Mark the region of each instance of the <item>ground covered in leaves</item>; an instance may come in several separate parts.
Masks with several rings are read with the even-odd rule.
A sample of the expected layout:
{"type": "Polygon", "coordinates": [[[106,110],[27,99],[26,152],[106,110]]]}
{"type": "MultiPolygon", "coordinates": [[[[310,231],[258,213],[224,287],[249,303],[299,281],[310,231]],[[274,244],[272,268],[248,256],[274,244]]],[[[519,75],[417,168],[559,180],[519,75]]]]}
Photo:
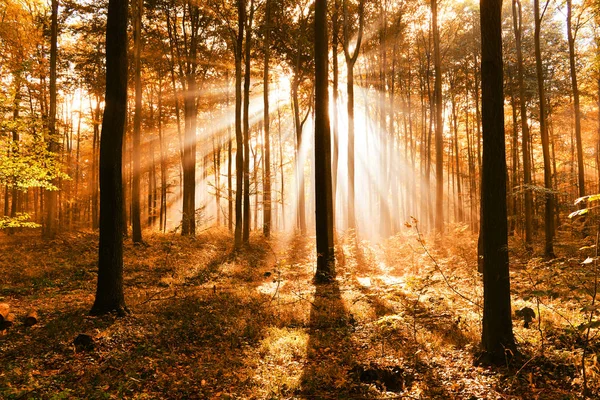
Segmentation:
{"type": "Polygon", "coordinates": [[[514,330],[523,356],[504,366],[494,368],[477,365],[482,299],[480,276],[477,272],[476,237],[458,226],[436,245],[409,226],[404,233],[376,245],[348,235],[338,238],[336,283],[316,286],[311,282],[315,267],[314,238],[279,235],[268,241],[254,235],[246,250],[232,254],[232,237],[225,231],[212,229],[194,239],[155,234],[146,237],[146,246],[135,246],[126,241],[125,280],[126,299],[132,314],[123,318],[87,316],[95,294],[97,235],[90,232],[63,235],[50,243],[26,232],[0,236],[0,303],[9,303],[17,319],[12,327],[0,333],[0,398],[13,399],[43,398],[312,399],[584,399],[583,388],[587,386],[589,399],[598,397],[597,330],[593,297],[595,262],[582,264],[592,246],[558,248],[558,259],[547,261],[526,252],[516,240],[511,246],[511,270],[513,285],[513,309],[532,308],[537,316],[527,329],[515,315],[514,330]],[[30,328],[21,322],[30,309],[38,310],[39,322],[30,328]],[[89,335],[93,341],[87,345],[73,344],[79,334],[89,335]]]}

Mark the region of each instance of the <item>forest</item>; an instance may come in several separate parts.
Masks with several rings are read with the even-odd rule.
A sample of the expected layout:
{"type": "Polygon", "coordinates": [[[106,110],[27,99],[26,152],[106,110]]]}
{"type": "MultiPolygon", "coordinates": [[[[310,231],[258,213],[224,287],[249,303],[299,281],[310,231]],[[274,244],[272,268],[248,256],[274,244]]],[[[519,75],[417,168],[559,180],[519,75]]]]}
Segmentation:
{"type": "Polygon", "coordinates": [[[591,0],[0,0],[0,399],[600,399],[600,256],[600,2],[591,0]]]}

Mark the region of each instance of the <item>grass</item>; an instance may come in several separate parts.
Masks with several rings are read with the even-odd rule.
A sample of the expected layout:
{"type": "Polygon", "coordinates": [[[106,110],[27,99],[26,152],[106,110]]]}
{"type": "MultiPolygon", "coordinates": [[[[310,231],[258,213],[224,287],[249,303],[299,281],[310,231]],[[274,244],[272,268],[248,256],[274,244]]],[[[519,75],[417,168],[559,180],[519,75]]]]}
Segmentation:
{"type": "MultiPolygon", "coordinates": [[[[147,247],[125,243],[125,286],[127,306],[134,312],[125,318],[87,316],[95,292],[97,236],[90,232],[66,234],[49,243],[28,233],[0,237],[0,302],[9,302],[18,322],[0,335],[0,398],[13,399],[129,398],[216,399],[382,399],[386,398],[449,399],[570,399],[580,398],[582,333],[576,328],[586,317],[580,310],[589,290],[590,271],[581,268],[576,250],[564,250],[563,257],[551,262],[512,252],[513,309],[527,306],[543,313],[527,330],[515,319],[515,335],[527,359],[496,370],[472,365],[479,343],[482,296],[480,278],[476,271],[475,237],[458,226],[449,239],[436,249],[424,242],[435,264],[411,229],[381,244],[357,243],[352,234],[338,238],[338,278],[333,284],[316,286],[312,283],[315,261],[313,238],[280,235],[269,241],[255,235],[246,250],[232,254],[230,234],[214,228],[193,239],[170,235],[146,234],[147,247]],[[80,332],[94,337],[94,350],[77,349],[72,342],[80,332]],[[29,329],[21,322],[29,309],[37,309],[41,322],[29,329]]],[[[597,364],[592,354],[586,361],[590,388],[598,393],[597,364]]],[[[587,344],[592,353],[600,350],[596,336],[587,344]]]]}

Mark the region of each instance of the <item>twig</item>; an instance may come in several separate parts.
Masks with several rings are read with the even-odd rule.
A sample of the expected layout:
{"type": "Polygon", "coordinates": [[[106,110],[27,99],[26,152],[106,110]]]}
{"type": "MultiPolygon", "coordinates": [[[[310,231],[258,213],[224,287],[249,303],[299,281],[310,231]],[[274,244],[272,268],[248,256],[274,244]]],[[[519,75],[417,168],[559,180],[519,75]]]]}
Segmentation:
{"type": "Polygon", "coordinates": [[[418,236],[418,241],[423,248],[426,254],[432,261],[436,269],[442,276],[444,281],[450,290],[467,302],[472,304],[479,308],[483,308],[481,305],[470,299],[461,293],[451,285],[441,268],[437,261],[431,254],[425,245],[418,227],[417,223],[415,223],[414,226],[418,236]]]}
{"type": "MultiPolygon", "coordinates": [[[[145,300],[142,302],[138,304],[142,305],[145,304],[151,301],[157,296],[162,293],[170,289],[171,289],[171,287],[167,287],[157,292],[150,296],[145,300]]],[[[171,298],[175,297],[177,296],[173,296],[171,298]]],[[[160,300],[162,299],[158,299],[156,300],[160,300]]]]}

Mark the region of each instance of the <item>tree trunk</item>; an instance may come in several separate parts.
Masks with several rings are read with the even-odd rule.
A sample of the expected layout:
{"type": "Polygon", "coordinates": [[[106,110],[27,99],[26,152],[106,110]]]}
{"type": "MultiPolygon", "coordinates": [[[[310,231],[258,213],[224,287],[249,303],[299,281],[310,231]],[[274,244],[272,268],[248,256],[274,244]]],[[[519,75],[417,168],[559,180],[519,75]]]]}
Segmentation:
{"type": "MultiPolygon", "coordinates": [[[[58,142],[56,136],[56,113],[57,91],[56,83],[57,77],[57,48],[58,26],[58,0],[52,0],[51,5],[52,12],[51,15],[51,40],[50,63],[50,98],[49,127],[48,149],[54,158],[58,150],[58,142]]],[[[44,229],[44,237],[50,239],[55,237],[58,229],[57,210],[57,190],[46,190],[46,223],[44,229]]],[[[57,184],[56,179],[53,179],[53,184],[57,184]]]]}
{"type": "Polygon", "coordinates": [[[541,23],[548,5],[548,0],[541,15],[540,14],[539,0],[534,0],[534,7],[535,29],[534,35],[536,66],[536,71],[539,97],[540,133],[542,144],[544,164],[544,182],[546,191],[545,196],[545,253],[546,257],[554,257],[553,245],[554,229],[554,196],[552,184],[552,177],[550,153],[550,145],[547,125],[546,104],[546,97],[544,83],[540,38],[541,28],[541,23]]]}
{"type": "Polygon", "coordinates": [[[316,0],[315,7],[315,136],[315,193],[317,269],[315,277],[316,282],[328,282],[335,278],[335,266],[333,232],[333,210],[331,168],[331,145],[329,115],[328,62],[327,4],[327,0],[316,0]]]}
{"type": "Polygon", "coordinates": [[[569,58],[571,82],[573,94],[573,98],[575,119],[575,132],[577,152],[578,178],[579,197],[585,196],[585,174],[584,167],[583,150],[581,132],[581,118],[580,103],[578,87],[575,54],[575,42],[579,27],[579,25],[573,27],[572,20],[572,0],[567,0],[567,31],[569,50],[569,58]]]}
{"type": "Polygon", "coordinates": [[[264,86],[264,147],[264,167],[263,171],[264,177],[263,200],[263,233],[265,237],[270,238],[272,213],[271,208],[272,197],[271,192],[271,159],[270,155],[271,151],[270,138],[269,81],[270,44],[271,26],[271,4],[270,0],[266,0],[265,21],[266,29],[264,41],[264,72],[263,76],[264,86]]]}
{"type": "Polygon", "coordinates": [[[332,51],[333,85],[332,89],[333,111],[333,117],[331,129],[331,135],[333,136],[332,157],[332,191],[333,213],[333,219],[334,233],[336,230],[337,202],[337,180],[339,160],[339,117],[338,113],[339,97],[339,64],[338,60],[339,32],[339,22],[340,0],[334,0],[332,20],[332,51]]]}
{"type": "Polygon", "coordinates": [[[109,0],[106,37],[106,91],[100,155],[100,205],[102,216],[100,223],[98,277],[95,301],[90,313],[95,316],[115,311],[120,315],[127,313],[123,290],[123,230],[122,171],[122,146],[126,119],[127,103],[127,24],[128,2],[124,0],[109,0]]]}
{"type": "Polygon", "coordinates": [[[518,138],[517,115],[517,109],[513,79],[511,74],[509,81],[510,82],[512,119],[512,129],[513,133],[512,137],[511,154],[511,165],[512,169],[509,194],[510,202],[509,201],[510,208],[509,217],[510,215],[509,231],[509,235],[514,235],[517,229],[518,209],[518,204],[517,197],[515,192],[519,184],[518,173],[518,138]]]}
{"type": "Polygon", "coordinates": [[[96,96],[96,105],[94,110],[92,110],[93,130],[92,171],[92,183],[91,206],[92,229],[98,229],[99,225],[99,158],[100,136],[100,100],[99,96],[96,96]]]}
{"type": "Polygon", "coordinates": [[[141,73],[141,25],[143,0],[135,0],[132,6],[134,10],[134,28],[133,32],[134,36],[134,63],[135,85],[135,109],[132,140],[132,166],[133,168],[131,202],[132,238],[134,243],[142,243],[141,215],[140,196],[141,154],[141,132],[142,96],[141,73]]]}
{"type": "Polygon", "coordinates": [[[254,0],[250,0],[250,8],[247,20],[245,22],[246,35],[245,44],[245,50],[244,95],[243,133],[244,149],[244,190],[243,213],[243,236],[242,234],[243,243],[248,243],[250,236],[251,215],[250,200],[250,134],[249,117],[250,95],[251,73],[251,61],[250,63],[252,40],[252,29],[254,9],[254,0]]]}
{"type": "MultiPolygon", "coordinates": [[[[227,132],[228,134],[228,143],[227,154],[228,158],[227,169],[228,204],[228,219],[227,223],[229,232],[233,232],[233,201],[232,170],[233,159],[232,148],[233,141],[231,129],[231,124],[228,124],[227,132]]],[[[229,74],[227,71],[227,82],[226,103],[228,109],[230,104],[229,79],[229,74]]]]}
{"type": "Polygon", "coordinates": [[[183,205],[182,236],[194,236],[196,223],[195,212],[195,189],[196,141],[196,124],[197,120],[196,97],[196,80],[195,73],[188,71],[187,80],[187,87],[184,102],[185,127],[184,144],[183,177],[183,205]]]}
{"type": "MultiPolygon", "coordinates": [[[[13,153],[12,157],[18,157],[20,150],[19,146],[20,136],[17,128],[18,124],[21,99],[21,91],[20,78],[17,73],[14,80],[16,81],[15,88],[15,96],[13,102],[13,119],[14,127],[12,131],[12,146],[9,151],[13,153]]],[[[10,209],[10,217],[15,219],[18,209],[18,200],[19,194],[16,180],[16,176],[13,176],[10,209]]],[[[8,189],[6,192],[6,209],[8,212],[8,189]]],[[[8,230],[9,234],[12,234],[16,231],[12,228],[8,230]]]]}
{"type": "Polygon", "coordinates": [[[297,218],[299,230],[302,235],[306,235],[306,222],[305,199],[304,166],[304,157],[302,153],[303,127],[300,117],[299,110],[298,87],[299,83],[297,77],[295,77],[292,83],[291,92],[292,90],[292,98],[294,117],[294,124],[296,131],[296,166],[297,202],[297,218]]]}
{"type": "Polygon", "coordinates": [[[442,236],[444,229],[443,200],[443,125],[442,114],[443,110],[442,95],[442,82],[441,65],[440,42],[440,38],[438,22],[438,0],[431,0],[433,33],[434,53],[434,73],[435,77],[434,88],[435,116],[435,128],[436,168],[436,212],[435,223],[436,231],[442,236]]]}
{"type": "Polygon", "coordinates": [[[285,183],[284,174],[283,151],[282,139],[281,118],[281,109],[278,104],[277,110],[278,114],[278,128],[279,150],[279,157],[280,179],[281,205],[281,211],[282,229],[284,232],[286,227],[285,202],[285,183]]]}
{"type": "Polygon", "coordinates": [[[484,298],[482,340],[483,349],[494,363],[503,364],[515,354],[516,346],[512,330],[507,225],[506,186],[506,161],[504,127],[501,19],[502,0],[481,0],[482,54],[482,109],[483,145],[481,203],[482,211],[481,232],[483,252],[483,266],[484,298]]]}
{"type": "Polygon", "coordinates": [[[235,106],[236,148],[236,190],[235,209],[236,217],[234,239],[234,248],[239,249],[242,244],[243,217],[242,210],[244,170],[244,145],[242,125],[242,62],[244,29],[246,18],[246,0],[237,0],[238,14],[238,32],[236,40],[235,53],[235,89],[236,93],[235,106]]]}
{"type": "Polygon", "coordinates": [[[197,113],[197,85],[196,78],[198,61],[197,57],[198,41],[198,36],[200,13],[199,6],[191,2],[187,3],[189,21],[190,19],[189,32],[186,36],[190,39],[185,43],[186,49],[185,72],[182,72],[182,79],[185,83],[184,106],[185,128],[183,146],[183,201],[182,230],[181,232],[183,236],[194,236],[196,229],[196,141],[197,113]]]}
{"type": "Polygon", "coordinates": [[[160,212],[159,229],[166,233],[167,213],[167,152],[165,148],[162,126],[163,117],[162,110],[162,76],[159,76],[158,110],[158,129],[160,152],[161,189],[160,204],[160,212]]]}
{"type": "Polygon", "coordinates": [[[514,30],[516,46],[520,108],[522,137],[523,157],[523,178],[525,221],[525,241],[527,246],[531,245],[533,238],[533,228],[532,223],[533,203],[531,189],[531,175],[530,156],[529,152],[530,146],[530,139],[525,94],[523,61],[521,40],[522,36],[522,13],[520,0],[513,0],[512,6],[514,30]]]}
{"type": "Polygon", "coordinates": [[[344,16],[343,27],[343,45],[347,69],[347,88],[348,136],[348,229],[356,229],[355,204],[355,132],[354,107],[354,67],[359,55],[362,39],[364,27],[364,10],[365,0],[360,0],[358,9],[359,17],[358,35],[353,53],[350,55],[350,42],[348,0],[343,0],[343,12],[344,16]]]}

